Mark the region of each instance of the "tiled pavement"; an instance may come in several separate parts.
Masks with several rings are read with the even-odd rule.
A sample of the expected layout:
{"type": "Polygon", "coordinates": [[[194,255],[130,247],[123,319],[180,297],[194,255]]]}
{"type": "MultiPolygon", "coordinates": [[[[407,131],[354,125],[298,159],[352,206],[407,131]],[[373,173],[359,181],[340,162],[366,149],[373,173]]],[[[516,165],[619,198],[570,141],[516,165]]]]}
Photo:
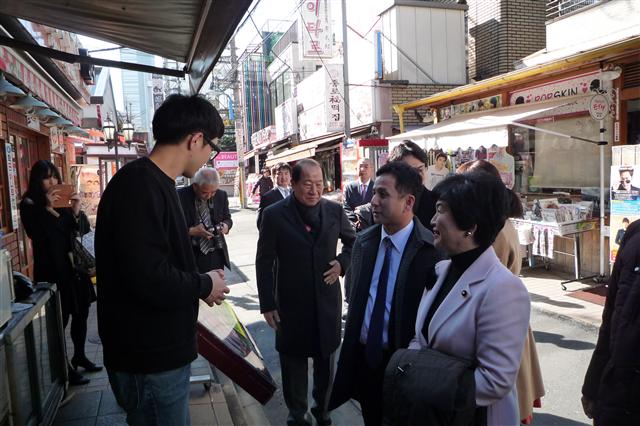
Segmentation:
{"type": "MultiPolygon", "coordinates": [[[[125,414],[117,403],[109,385],[106,370],[100,372],[92,373],[82,373],[91,380],[89,384],[81,386],[70,386],[68,392],[73,394],[66,404],[60,408],[55,419],[54,425],[61,426],[87,426],[126,425],[125,414]]],[[[217,383],[212,383],[207,390],[203,384],[192,384],[190,392],[190,408],[191,424],[212,426],[221,425],[234,425],[221,386],[217,383]]],[[[85,348],[88,359],[98,364],[102,364],[102,350],[97,331],[97,321],[94,303],[91,310],[89,318],[87,342],[85,348]]],[[[211,375],[211,369],[207,361],[200,357],[192,365],[192,376],[211,375]]],[[[67,347],[71,357],[73,346],[67,330],[67,347]]]]}

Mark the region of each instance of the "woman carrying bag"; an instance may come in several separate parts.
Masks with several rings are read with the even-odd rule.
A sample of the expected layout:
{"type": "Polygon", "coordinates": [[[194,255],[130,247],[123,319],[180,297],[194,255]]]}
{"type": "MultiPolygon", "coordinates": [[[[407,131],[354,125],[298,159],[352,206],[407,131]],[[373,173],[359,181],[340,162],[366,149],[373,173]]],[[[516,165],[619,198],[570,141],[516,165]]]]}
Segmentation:
{"type": "MultiPolygon", "coordinates": [[[[97,371],[100,367],[84,361],[88,361],[84,355],[84,339],[86,335],[86,316],[80,315],[90,302],[83,297],[88,293],[79,290],[81,286],[72,261],[73,242],[77,225],[70,208],[54,208],[53,206],[60,197],[55,186],[61,182],[59,171],[50,161],[40,160],[32,166],[27,190],[20,203],[20,211],[21,221],[26,233],[32,241],[34,262],[34,281],[56,283],[60,295],[64,329],[72,316],[71,335],[74,346],[74,357],[71,363],[84,366],[86,370],[97,371]],[[85,329],[84,337],[80,332],[85,329]]],[[[69,366],[69,383],[73,385],[87,384],[89,380],[69,366]]]]}
{"type": "MultiPolygon", "coordinates": [[[[415,350],[420,352],[413,353],[414,363],[390,362],[391,369],[395,369],[396,380],[388,380],[390,397],[401,389],[402,378],[422,375],[412,366],[420,364],[421,352],[430,359],[436,359],[438,354],[447,359],[429,374],[430,368],[427,364],[420,382],[422,389],[415,389],[402,400],[398,400],[389,414],[385,404],[385,415],[390,414],[392,424],[486,424],[492,426],[516,426],[520,424],[515,387],[515,382],[529,322],[530,302],[528,293],[522,282],[500,263],[491,245],[502,228],[508,215],[508,193],[500,180],[486,173],[471,173],[449,177],[433,188],[437,198],[436,213],[432,220],[435,246],[451,258],[436,265],[438,278],[434,287],[425,290],[419,306],[416,323],[416,335],[406,351],[415,350]],[[454,400],[461,401],[471,391],[477,409],[474,416],[464,412],[442,412],[442,407],[454,400]],[[394,414],[415,411],[416,415],[403,417],[402,423],[393,419],[394,414]],[[424,400],[421,395],[433,395],[433,400],[424,400]],[[423,407],[429,407],[437,412],[435,416],[423,407]],[[433,375],[436,371],[440,378],[435,381],[433,375]]],[[[387,378],[394,374],[388,366],[387,378]]],[[[398,351],[394,357],[401,358],[403,354],[398,351]]]]}

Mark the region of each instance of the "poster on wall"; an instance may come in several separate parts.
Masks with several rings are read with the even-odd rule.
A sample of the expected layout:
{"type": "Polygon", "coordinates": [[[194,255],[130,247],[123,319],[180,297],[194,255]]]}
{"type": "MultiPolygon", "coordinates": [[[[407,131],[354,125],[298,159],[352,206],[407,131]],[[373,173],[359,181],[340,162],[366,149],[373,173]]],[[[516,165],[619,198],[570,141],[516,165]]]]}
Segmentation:
{"type": "MultiPolygon", "coordinates": [[[[219,173],[220,177],[220,186],[235,187],[238,168],[238,156],[237,152],[222,152],[214,159],[214,166],[219,173]]],[[[234,187],[234,196],[236,195],[234,187]]]]}
{"type": "Polygon", "coordinates": [[[71,165],[71,179],[81,197],[81,210],[85,212],[93,226],[94,226],[101,194],[100,173],[98,165],[71,165]]]}
{"type": "Polygon", "coordinates": [[[640,219],[640,166],[637,161],[640,157],[640,146],[628,146],[612,146],[612,162],[610,178],[610,235],[609,239],[610,251],[610,262],[614,263],[627,227],[636,220],[640,219]]]}

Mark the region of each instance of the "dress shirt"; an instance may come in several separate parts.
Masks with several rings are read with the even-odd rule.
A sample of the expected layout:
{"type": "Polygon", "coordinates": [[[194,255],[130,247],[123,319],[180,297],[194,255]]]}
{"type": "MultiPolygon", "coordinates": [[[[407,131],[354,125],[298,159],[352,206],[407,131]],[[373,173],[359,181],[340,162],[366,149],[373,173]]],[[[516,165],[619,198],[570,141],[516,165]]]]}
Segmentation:
{"type": "Polygon", "coordinates": [[[389,237],[393,246],[390,259],[386,298],[385,303],[383,338],[383,346],[388,347],[388,327],[394,292],[397,274],[405,247],[413,229],[414,224],[412,219],[408,225],[391,236],[381,226],[381,237],[374,268],[363,322],[360,335],[360,342],[366,345],[366,340],[377,293],[378,283],[379,276],[382,268],[384,258],[385,250],[383,243],[385,237],[389,237]]]}
{"type": "Polygon", "coordinates": [[[280,192],[283,197],[284,198],[285,198],[290,194],[290,190],[292,190],[288,187],[285,187],[277,186],[278,191],[280,192]]]}
{"type": "Polygon", "coordinates": [[[370,181],[369,179],[367,182],[363,182],[359,179],[358,178],[359,187],[358,185],[359,192],[363,198],[366,196],[366,192],[367,192],[370,181]]]}

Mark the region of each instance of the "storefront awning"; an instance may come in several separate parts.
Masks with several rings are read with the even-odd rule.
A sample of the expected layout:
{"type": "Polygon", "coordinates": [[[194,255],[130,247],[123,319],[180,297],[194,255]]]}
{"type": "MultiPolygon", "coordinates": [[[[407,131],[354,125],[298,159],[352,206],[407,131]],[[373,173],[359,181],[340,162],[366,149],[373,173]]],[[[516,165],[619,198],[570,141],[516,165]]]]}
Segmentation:
{"type": "MultiPolygon", "coordinates": [[[[440,149],[444,151],[453,151],[460,148],[465,149],[469,148],[476,149],[483,147],[487,148],[493,145],[505,148],[508,144],[508,125],[533,128],[520,122],[560,107],[566,106],[577,101],[567,98],[538,104],[526,104],[455,116],[447,120],[425,127],[389,137],[391,148],[404,140],[411,140],[426,150],[433,149],[440,149]]],[[[580,138],[575,138],[596,143],[598,141],[590,141],[580,138]]],[[[573,138],[569,135],[558,135],[566,137],[573,138]]]]}
{"type": "Polygon", "coordinates": [[[281,162],[288,162],[300,160],[305,158],[309,158],[314,156],[316,151],[317,146],[321,144],[324,141],[319,141],[303,144],[286,150],[274,156],[267,158],[265,165],[268,167],[272,167],[281,162]]]}
{"type": "Polygon", "coordinates": [[[190,75],[191,92],[196,93],[201,87],[251,3],[251,0],[236,0],[232,1],[214,0],[139,0],[135,2],[99,2],[91,0],[78,0],[70,2],[39,0],[23,0],[19,1],[0,1],[0,13],[22,18],[57,28],[103,40],[184,63],[186,72],[190,75]]]}

